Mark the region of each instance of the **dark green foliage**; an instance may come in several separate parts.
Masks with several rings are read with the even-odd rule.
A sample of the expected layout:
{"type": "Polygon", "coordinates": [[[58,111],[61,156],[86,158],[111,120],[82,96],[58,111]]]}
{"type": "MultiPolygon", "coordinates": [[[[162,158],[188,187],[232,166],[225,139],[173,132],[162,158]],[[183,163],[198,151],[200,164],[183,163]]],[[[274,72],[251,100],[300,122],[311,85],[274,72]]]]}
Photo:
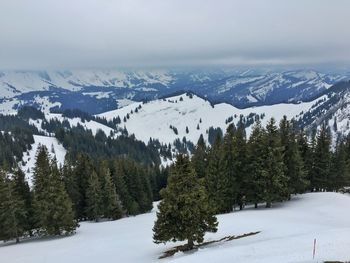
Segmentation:
{"type": "Polygon", "coordinates": [[[26,209],[24,200],[17,194],[15,190],[15,186],[14,182],[10,179],[4,170],[0,170],[0,240],[7,240],[16,239],[17,244],[19,242],[19,238],[25,233],[26,227],[25,223],[26,213],[26,209]]]}
{"type": "Polygon", "coordinates": [[[234,134],[233,139],[233,163],[232,168],[235,179],[235,186],[236,190],[235,195],[235,204],[239,205],[240,210],[242,209],[245,202],[245,193],[249,185],[245,183],[245,177],[247,174],[247,169],[248,165],[247,160],[247,152],[246,135],[244,126],[242,122],[239,122],[237,129],[234,134]]]}
{"type": "Polygon", "coordinates": [[[119,197],[116,192],[116,188],[113,182],[111,177],[111,173],[109,168],[107,162],[103,161],[100,167],[100,178],[102,182],[102,188],[101,186],[102,194],[102,200],[103,216],[106,218],[113,219],[113,220],[121,218],[123,216],[123,212],[121,204],[119,197]]]}
{"type": "Polygon", "coordinates": [[[168,184],[166,188],[161,191],[161,195],[163,199],[159,205],[159,212],[157,212],[157,220],[153,228],[154,234],[153,238],[155,243],[163,243],[170,241],[187,240],[189,248],[193,248],[194,242],[203,243],[205,232],[216,232],[218,223],[208,202],[208,197],[202,179],[198,179],[188,157],[183,155],[179,155],[169,177],[168,184]]]}
{"type": "Polygon", "coordinates": [[[292,125],[287,119],[285,115],[280,123],[280,128],[281,144],[283,148],[283,158],[285,170],[284,171],[288,181],[288,195],[292,194],[301,193],[305,191],[308,185],[308,183],[306,179],[306,175],[302,158],[294,129],[293,130],[292,125]]]}
{"type": "Polygon", "coordinates": [[[237,193],[237,189],[235,180],[235,176],[233,168],[234,162],[234,137],[235,127],[231,124],[227,129],[225,135],[223,139],[222,149],[221,164],[221,176],[224,178],[220,179],[224,182],[225,186],[222,190],[223,191],[222,196],[224,197],[223,204],[221,212],[228,212],[232,211],[236,200],[237,193]]]}
{"type": "Polygon", "coordinates": [[[202,134],[201,134],[198,141],[193,153],[192,158],[191,160],[196,173],[198,177],[202,177],[201,178],[205,176],[207,165],[207,148],[202,134]]]}
{"type": "Polygon", "coordinates": [[[72,203],[67,193],[55,160],[50,161],[46,147],[42,146],[38,150],[33,177],[34,189],[34,200],[35,218],[37,227],[43,234],[52,235],[60,235],[73,233],[77,225],[74,219],[74,215],[72,207],[72,203]]]}
{"type": "Polygon", "coordinates": [[[330,178],[329,178],[331,163],[331,151],[330,153],[331,138],[326,126],[323,125],[317,136],[316,141],[316,146],[314,152],[313,168],[312,170],[313,174],[311,180],[311,186],[317,191],[326,190],[329,188],[328,183],[330,178]]]}
{"type": "Polygon", "coordinates": [[[23,227],[26,232],[30,235],[32,235],[32,230],[35,226],[33,206],[33,194],[30,190],[29,186],[25,179],[25,175],[21,169],[17,168],[13,173],[13,187],[14,192],[18,197],[18,198],[24,202],[25,216],[26,217],[23,217],[19,218],[21,222],[20,223],[23,227]]]}
{"type": "Polygon", "coordinates": [[[22,106],[18,111],[17,116],[22,119],[26,120],[33,119],[33,120],[40,119],[45,119],[45,114],[36,108],[31,106],[22,106]]]}
{"type": "Polygon", "coordinates": [[[266,174],[265,167],[265,161],[264,159],[266,155],[265,138],[265,131],[262,127],[260,121],[257,121],[253,128],[252,132],[249,139],[247,147],[247,159],[248,157],[247,173],[244,179],[245,188],[246,192],[246,201],[255,204],[256,209],[259,202],[262,200],[264,191],[264,175],[266,174]]]}
{"type": "Polygon", "coordinates": [[[91,220],[99,221],[103,214],[103,207],[102,190],[98,176],[96,172],[92,171],[89,176],[88,181],[88,183],[86,191],[86,213],[87,217],[91,220]]]}
{"type": "Polygon", "coordinates": [[[264,191],[262,195],[262,200],[266,201],[266,207],[271,207],[272,202],[285,200],[288,195],[288,191],[287,178],[284,173],[285,169],[283,161],[283,149],[279,136],[277,127],[274,119],[272,118],[268,123],[266,127],[266,136],[265,140],[267,153],[264,160],[263,179],[264,186],[264,191]]]}
{"type": "Polygon", "coordinates": [[[208,166],[206,170],[205,185],[207,190],[209,203],[213,210],[217,213],[225,212],[230,211],[230,207],[227,201],[227,194],[230,194],[227,186],[228,184],[227,177],[223,175],[221,167],[222,161],[222,155],[221,148],[222,140],[220,136],[218,135],[214,143],[209,151],[208,158],[208,166]]]}
{"type": "Polygon", "coordinates": [[[56,132],[56,136],[57,138],[69,152],[68,158],[75,160],[80,153],[85,153],[95,160],[102,158],[106,159],[121,155],[126,155],[131,158],[140,163],[148,165],[149,164],[160,164],[160,159],[158,149],[154,149],[153,147],[149,147],[142,142],[136,140],[134,136],[130,136],[130,137],[122,135],[115,139],[107,136],[101,132],[94,136],[90,130],[86,130],[81,126],[79,126],[72,128],[68,131],[61,129],[56,132]]]}
{"type": "Polygon", "coordinates": [[[349,186],[350,184],[350,166],[349,159],[347,159],[346,146],[344,142],[345,141],[340,141],[337,145],[336,149],[332,156],[330,171],[329,182],[328,190],[337,191],[344,186],[349,186]]]}

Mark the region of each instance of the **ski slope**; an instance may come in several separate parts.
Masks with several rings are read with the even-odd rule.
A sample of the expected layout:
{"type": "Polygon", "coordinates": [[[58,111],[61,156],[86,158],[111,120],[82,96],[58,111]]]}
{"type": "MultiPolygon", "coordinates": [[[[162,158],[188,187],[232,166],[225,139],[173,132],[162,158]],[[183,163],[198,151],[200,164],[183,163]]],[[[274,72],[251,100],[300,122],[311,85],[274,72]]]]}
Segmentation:
{"type": "MultiPolygon", "coordinates": [[[[151,137],[159,139],[159,141],[168,144],[172,144],[177,137],[180,141],[184,137],[195,144],[202,133],[206,141],[208,137],[207,131],[211,127],[220,127],[224,132],[228,126],[225,122],[229,117],[236,116],[233,121],[236,125],[241,114],[246,117],[251,113],[262,114],[266,116],[261,120],[264,126],[272,116],[278,121],[285,115],[290,119],[308,111],[316,102],[323,99],[323,96],[314,101],[295,104],[279,104],[241,109],[239,109],[229,104],[223,103],[217,104],[212,106],[209,102],[195,95],[191,98],[185,94],[181,95],[152,101],[144,104],[136,102],[119,109],[97,115],[110,120],[115,117],[119,116],[122,120],[121,127],[125,126],[130,134],[134,134],[136,138],[147,143],[151,137]],[[170,130],[170,124],[178,129],[178,134],[177,136],[171,128],[170,130]],[[129,115],[129,119],[124,123],[122,119],[129,115]],[[134,110],[141,105],[137,112],[134,110]],[[186,134],[186,127],[190,131],[186,134]]],[[[247,134],[249,135],[252,127],[247,127],[247,134]]]]}
{"type": "Polygon", "coordinates": [[[77,234],[69,237],[46,239],[24,242],[18,245],[0,245],[0,256],[1,262],[21,263],[62,263],[129,262],[127,263],[156,262],[165,263],[169,262],[180,263],[225,262],[248,263],[266,262],[270,263],[293,262],[322,262],[326,260],[350,260],[350,196],[336,193],[310,193],[293,197],[291,201],[276,205],[270,209],[263,208],[246,210],[218,216],[219,228],[218,233],[206,235],[206,240],[219,239],[228,235],[238,235],[254,231],[261,231],[261,234],[205,247],[193,253],[180,253],[170,258],[161,260],[157,258],[166,250],[176,245],[175,244],[157,245],[152,242],[152,229],[156,215],[154,210],[150,213],[111,222],[95,223],[82,222],[77,234]],[[316,255],[314,260],[312,259],[313,239],[317,238],[316,255]]]}

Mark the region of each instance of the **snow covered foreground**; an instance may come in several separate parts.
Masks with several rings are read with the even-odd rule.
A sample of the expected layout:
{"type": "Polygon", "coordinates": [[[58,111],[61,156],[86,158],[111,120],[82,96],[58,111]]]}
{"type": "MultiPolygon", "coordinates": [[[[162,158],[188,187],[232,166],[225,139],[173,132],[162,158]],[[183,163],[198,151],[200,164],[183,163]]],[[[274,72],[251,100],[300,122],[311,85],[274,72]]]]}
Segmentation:
{"type": "Polygon", "coordinates": [[[56,263],[82,262],[86,263],[95,262],[233,262],[320,262],[326,260],[350,260],[350,196],[334,193],[311,193],[294,197],[291,201],[276,205],[271,209],[259,208],[258,210],[252,209],[218,216],[219,224],[219,231],[214,234],[207,234],[206,240],[218,239],[227,235],[237,235],[254,231],[262,231],[260,234],[203,248],[193,253],[182,253],[166,259],[158,259],[161,253],[175,244],[157,245],[152,243],[152,229],[155,218],[155,212],[111,222],[97,223],[82,223],[76,235],[69,237],[57,239],[24,242],[18,245],[0,245],[0,262],[41,263],[45,262],[56,263]],[[316,257],[312,259],[313,238],[317,238],[316,257]]]}

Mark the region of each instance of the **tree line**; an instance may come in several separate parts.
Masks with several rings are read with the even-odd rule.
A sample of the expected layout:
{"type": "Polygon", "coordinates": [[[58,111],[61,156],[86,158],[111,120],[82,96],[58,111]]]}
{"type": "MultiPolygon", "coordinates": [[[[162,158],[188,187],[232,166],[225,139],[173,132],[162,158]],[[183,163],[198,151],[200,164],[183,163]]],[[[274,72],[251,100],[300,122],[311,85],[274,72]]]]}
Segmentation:
{"type": "Polygon", "coordinates": [[[308,136],[284,116],[278,127],[274,118],[270,119],[264,128],[259,121],[256,122],[248,139],[244,123],[238,123],[237,127],[229,125],[223,138],[219,133],[210,149],[206,145],[202,135],[199,140],[191,158],[186,155],[180,154],[175,163],[170,169],[167,187],[160,192],[162,199],[158,207],[157,218],[153,229],[154,233],[153,238],[155,243],[181,240],[187,240],[187,249],[193,248],[195,242],[202,243],[205,232],[216,232],[218,224],[214,215],[218,213],[228,213],[237,208],[241,210],[249,203],[256,208],[263,202],[268,209],[275,202],[288,201],[292,195],[309,191],[337,191],[342,187],[350,185],[350,136],[344,138],[338,137],[333,145],[330,130],[325,124],[318,131],[308,136]]]}
{"type": "Polygon", "coordinates": [[[95,160],[86,154],[78,154],[74,161],[67,158],[63,166],[59,167],[55,158],[51,158],[46,146],[39,146],[32,178],[32,184],[30,188],[23,172],[18,168],[3,167],[0,171],[0,240],[10,240],[14,239],[18,242],[23,238],[52,235],[68,235],[74,233],[79,221],[91,220],[97,222],[101,220],[114,220],[150,211],[152,207],[152,202],[159,198],[158,191],[166,185],[167,169],[162,171],[157,168],[142,165],[133,160],[126,157],[116,157],[112,159],[103,159],[95,160]]]}

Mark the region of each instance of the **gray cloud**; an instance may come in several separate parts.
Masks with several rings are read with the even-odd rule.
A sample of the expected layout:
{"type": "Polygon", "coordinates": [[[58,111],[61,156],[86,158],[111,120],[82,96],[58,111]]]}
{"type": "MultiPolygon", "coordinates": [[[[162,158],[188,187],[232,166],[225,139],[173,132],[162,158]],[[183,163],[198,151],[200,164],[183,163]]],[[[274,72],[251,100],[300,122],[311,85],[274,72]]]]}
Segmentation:
{"type": "Polygon", "coordinates": [[[7,69],[38,68],[93,68],[199,65],[214,65],[327,64],[347,64],[350,58],[350,31],[348,27],[350,23],[350,1],[344,0],[218,0],[46,0],[2,0],[0,4],[0,68],[7,69]]]}

